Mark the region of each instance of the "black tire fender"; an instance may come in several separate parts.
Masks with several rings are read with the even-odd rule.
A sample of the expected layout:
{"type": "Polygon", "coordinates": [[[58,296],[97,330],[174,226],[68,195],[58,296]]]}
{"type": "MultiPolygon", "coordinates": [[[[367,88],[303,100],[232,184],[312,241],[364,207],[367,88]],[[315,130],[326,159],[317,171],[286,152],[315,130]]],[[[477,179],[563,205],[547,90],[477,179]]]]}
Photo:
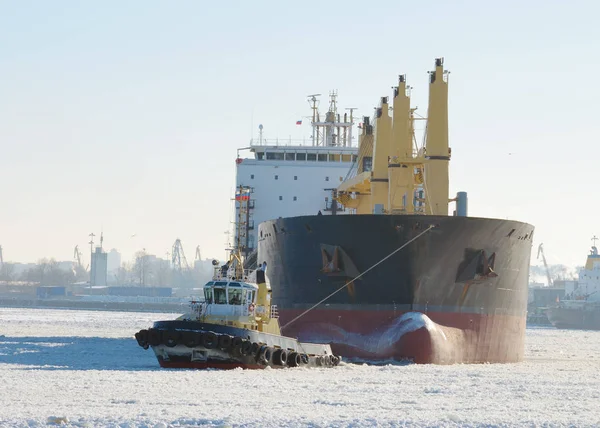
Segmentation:
{"type": "Polygon", "coordinates": [[[300,353],[295,352],[293,352],[289,354],[287,361],[288,366],[292,367],[296,367],[300,366],[302,362],[300,353]]]}
{"type": "Polygon", "coordinates": [[[246,340],[242,342],[241,347],[241,354],[245,356],[250,354],[251,352],[252,347],[252,343],[249,341],[246,340]]]}
{"type": "Polygon", "coordinates": [[[181,341],[186,347],[191,348],[197,347],[199,343],[198,338],[196,332],[190,331],[185,331],[181,333],[181,341]]]}
{"type": "Polygon", "coordinates": [[[179,342],[180,336],[180,332],[173,330],[168,330],[163,332],[163,340],[164,344],[168,347],[175,347],[179,342]]]}
{"type": "Polygon", "coordinates": [[[272,357],[274,365],[285,366],[287,363],[288,357],[287,352],[283,349],[278,349],[273,352],[273,357],[272,357]]]}
{"type": "Polygon", "coordinates": [[[218,339],[217,335],[213,332],[207,332],[203,334],[202,341],[202,346],[207,349],[212,349],[216,348],[218,343],[218,339]]]}
{"type": "Polygon", "coordinates": [[[218,336],[218,347],[221,349],[228,352],[231,347],[232,343],[232,336],[225,334],[218,336]]]}
{"type": "Polygon", "coordinates": [[[153,328],[152,328],[148,330],[148,342],[150,346],[156,346],[160,345],[161,341],[161,331],[153,328]]]}
{"type": "Polygon", "coordinates": [[[143,329],[138,332],[135,335],[136,340],[139,346],[143,347],[145,349],[149,348],[148,347],[148,331],[144,329],[143,329]]]}

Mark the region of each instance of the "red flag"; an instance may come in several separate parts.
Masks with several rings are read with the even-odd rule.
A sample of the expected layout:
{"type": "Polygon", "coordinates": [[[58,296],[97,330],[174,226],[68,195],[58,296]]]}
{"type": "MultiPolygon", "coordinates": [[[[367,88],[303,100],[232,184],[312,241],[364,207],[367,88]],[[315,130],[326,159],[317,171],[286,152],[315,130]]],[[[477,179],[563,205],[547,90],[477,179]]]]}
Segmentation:
{"type": "Polygon", "coordinates": [[[296,120],[296,125],[301,125],[302,124],[302,120],[298,120],[297,122],[296,120]]]}

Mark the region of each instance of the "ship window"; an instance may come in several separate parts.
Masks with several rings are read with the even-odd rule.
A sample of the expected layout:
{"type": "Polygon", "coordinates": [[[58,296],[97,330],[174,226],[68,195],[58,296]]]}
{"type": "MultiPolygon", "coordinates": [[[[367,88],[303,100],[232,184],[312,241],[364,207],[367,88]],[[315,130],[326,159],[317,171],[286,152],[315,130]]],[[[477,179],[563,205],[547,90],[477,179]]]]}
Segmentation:
{"type": "Polygon", "coordinates": [[[284,153],[274,153],[274,159],[277,160],[284,160],[284,153]]]}
{"type": "Polygon", "coordinates": [[[286,153],[285,156],[285,160],[292,161],[296,160],[295,159],[295,153],[286,153]]]}
{"type": "Polygon", "coordinates": [[[328,202],[329,200],[329,198],[327,197],[325,197],[325,202],[328,202]]]}
{"type": "Polygon", "coordinates": [[[279,196],[279,197],[280,202],[283,198],[282,196],[279,196]]]}
{"type": "Polygon", "coordinates": [[[241,288],[229,288],[228,292],[229,296],[229,304],[232,305],[241,305],[242,301],[242,292],[241,288]]]}
{"type": "Polygon", "coordinates": [[[329,157],[329,161],[334,162],[339,162],[340,160],[340,155],[336,154],[330,154],[329,157]]]}
{"type": "Polygon", "coordinates": [[[264,153],[260,152],[261,153],[257,153],[257,159],[259,160],[263,160],[264,158],[264,153]]]}
{"type": "Polygon", "coordinates": [[[355,162],[357,161],[358,157],[357,155],[352,155],[352,161],[355,162]]]}
{"type": "Polygon", "coordinates": [[[212,288],[208,287],[206,287],[204,292],[205,298],[205,302],[209,304],[212,304],[213,302],[213,292],[212,288]]]}
{"type": "Polygon", "coordinates": [[[367,172],[372,170],[372,157],[368,157],[366,156],[362,158],[363,162],[363,166],[362,164],[363,170],[363,172],[367,172]]]}
{"type": "Polygon", "coordinates": [[[278,180],[278,175],[275,175],[274,178],[276,180],[278,180]]]}
{"type": "Polygon", "coordinates": [[[327,161],[327,154],[318,154],[318,161],[327,161]]]}
{"type": "Polygon", "coordinates": [[[325,181],[329,181],[329,177],[325,177],[325,181]]]}
{"type": "Polygon", "coordinates": [[[297,176],[294,176],[294,180],[297,180],[297,176]]]}
{"type": "Polygon", "coordinates": [[[246,305],[247,303],[247,297],[248,291],[246,289],[242,289],[242,305],[246,305]]]}
{"type": "Polygon", "coordinates": [[[226,288],[214,288],[214,303],[217,304],[227,304],[226,292],[226,288]]]}
{"type": "Polygon", "coordinates": [[[305,161],[306,159],[306,153],[297,153],[296,156],[296,160],[299,161],[305,161]]]}
{"type": "Polygon", "coordinates": [[[293,198],[293,201],[297,201],[297,197],[295,195],[293,198]]]}
{"type": "Polygon", "coordinates": [[[254,179],[254,174],[251,174],[250,178],[253,179],[254,179]]]}
{"type": "Polygon", "coordinates": [[[275,158],[275,154],[273,153],[266,153],[266,159],[269,160],[274,160],[275,158]]]}
{"type": "Polygon", "coordinates": [[[342,159],[342,162],[351,162],[351,155],[347,154],[343,154],[341,155],[342,159]]]}
{"type": "Polygon", "coordinates": [[[316,154],[312,153],[308,153],[307,156],[307,160],[310,161],[316,161],[316,154]]]}

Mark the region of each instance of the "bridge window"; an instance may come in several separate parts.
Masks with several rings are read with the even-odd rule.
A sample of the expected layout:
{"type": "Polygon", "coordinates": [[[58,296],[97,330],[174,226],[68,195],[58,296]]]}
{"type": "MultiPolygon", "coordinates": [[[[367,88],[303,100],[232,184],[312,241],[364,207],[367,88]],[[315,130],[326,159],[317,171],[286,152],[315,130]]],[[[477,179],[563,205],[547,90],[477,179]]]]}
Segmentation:
{"type": "Polygon", "coordinates": [[[290,161],[294,161],[295,159],[295,153],[286,153],[285,156],[285,160],[290,161]]]}
{"type": "Polygon", "coordinates": [[[297,176],[294,176],[294,180],[297,180],[297,176]]]}
{"type": "Polygon", "coordinates": [[[227,304],[226,289],[224,288],[214,288],[214,303],[217,304],[227,304]]]}
{"type": "Polygon", "coordinates": [[[251,174],[250,178],[253,179],[254,179],[254,174],[251,174]]]}
{"type": "Polygon", "coordinates": [[[241,305],[242,303],[242,292],[241,288],[234,288],[230,287],[228,290],[229,298],[229,304],[232,305],[241,305]]]}
{"type": "Polygon", "coordinates": [[[306,159],[306,153],[297,153],[296,156],[296,160],[299,161],[305,161],[306,159]]]}
{"type": "Polygon", "coordinates": [[[280,202],[283,198],[282,196],[279,196],[279,197],[280,202]]]}
{"type": "Polygon", "coordinates": [[[275,175],[274,178],[276,180],[278,180],[278,175],[275,175]]]}
{"type": "Polygon", "coordinates": [[[297,197],[295,195],[293,198],[293,201],[297,201],[297,197]]]}
{"type": "Polygon", "coordinates": [[[329,181],[329,177],[325,177],[325,181],[329,181]]]}
{"type": "Polygon", "coordinates": [[[318,161],[327,161],[327,156],[329,155],[325,154],[318,154],[318,161]]]}
{"type": "Polygon", "coordinates": [[[307,156],[307,160],[310,161],[316,161],[317,155],[314,153],[308,153],[307,156]]]}

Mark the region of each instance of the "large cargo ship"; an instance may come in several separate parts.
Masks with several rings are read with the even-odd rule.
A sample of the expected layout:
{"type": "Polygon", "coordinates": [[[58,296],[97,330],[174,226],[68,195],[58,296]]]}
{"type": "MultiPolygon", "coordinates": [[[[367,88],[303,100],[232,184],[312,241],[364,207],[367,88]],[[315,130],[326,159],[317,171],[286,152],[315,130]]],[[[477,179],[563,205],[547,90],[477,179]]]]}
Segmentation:
{"type": "Polygon", "coordinates": [[[557,301],[555,305],[549,308],[546,313],[549,321],[557,328],[568,329],[600,330],[600,257],[595,242],[598,238],[595,235],[592,239],[594,243],[587,257],[585,266],[580,270],[578,281],[570,282],[574,285],[565,289],[565,299],[560,299],[557,295],[557,301]]]}
{"type": "MultiPolygon", "coordinates": [[[[394,91],[393,108],[389,108],[387,96],[383,98],[374,118],[364,117],[356,157],[348,174],[331,191],[330,214],[344,213],[350,215],[312,215],[280,216],[275,213],[258,227],[258,261],[267,263],[267,273],[279,308],[283,333],[307,341],[330,343],[334,352],[350,359],[375,361],[408,359],[418,363],[518,362],[523,359],[527,304],[528,273],[534,226],[516,221],[467,217],[467,194],[460,191],[454,199],[449,197],[448,165],[451,155],[448,139],[448,74],[443,67],[443,59],[438,58],[429,77],[429,102],[427,119],[420,117],[410,105],[410,90],[403,75],[394,91]],[[417,120],[427,120],[423,145],[416,144],[415,125],[417,120]],[[449,202],[457,203],[453,215],[448,216],[449,202]]],[[[338,149],[334,140],[323,140],[322,151],[338,149]]]]}

